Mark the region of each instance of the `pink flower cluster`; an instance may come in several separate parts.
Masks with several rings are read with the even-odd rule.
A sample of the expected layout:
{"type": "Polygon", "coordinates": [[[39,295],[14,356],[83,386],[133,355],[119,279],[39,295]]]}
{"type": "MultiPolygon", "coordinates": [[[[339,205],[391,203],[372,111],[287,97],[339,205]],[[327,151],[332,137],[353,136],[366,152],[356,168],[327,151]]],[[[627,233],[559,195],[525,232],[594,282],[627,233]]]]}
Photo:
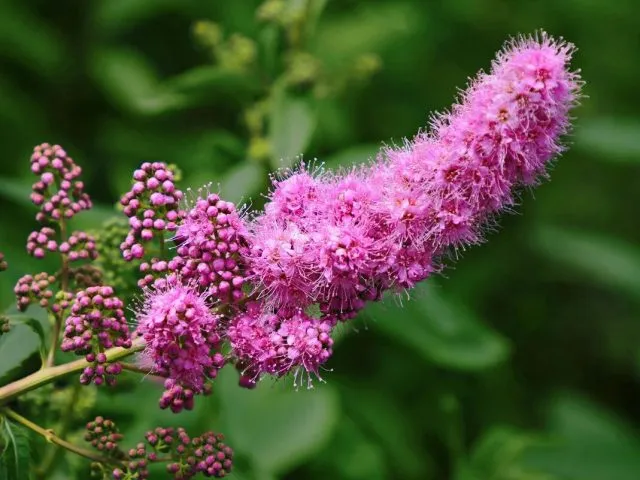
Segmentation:
{"type": "Polygon", "coordinates": [[[140,317],[140,328],[148,340],[148,354],[159,362],[172,342],[180,345],[166,365],[188,357],[190,376],[165,366],[172,390],[185,385],[196,391],[202,388],[203,371],[222,333],[231,345],[231,359],[242,373],[241,384],[250,387],[264,374],[280,376],[290,372],[316,375],[332,353],[331,332],[337,323],[354,317],[368,302],[380,299],[385,291],[407,290],[442,268],[443,260],[454,249],[483,241],[483,230],[499,211],[514,205],[516,192],[541,180],[551,159],[563,150],[559,139],[569,128],[569,112],[577,100],[581,83],[577,74],[567,70],[573,47],[543,35],[537,39],[519,39],[498,56],[489,74],[480,74],[450,112],[436,116],[428,133],[421,133],[401,146],[383,149],[374,163],[337,174],[309,171],[305,166],[274,182],[264,212],[247,220],[238,215],[234,206],[209,193],[198,199],[177,228],[178,255],[166,265],[172,279],[183,277],[192,283],[149,293],[140,317]],[[194,315],[167,321],[167,311],[190,297],[194,315]],[[217,300],[216,309],[231,319],[225,323],[212,316],[202,294],[217,300]],[[214,344],[192,340],[205,331],[216,332],[214,344]]]}
{"type": "Polygon", "coordinates": [[[179,207],[179,203],[183,196],[182,192],[175,187],[173,171],[165,164],[160,162],[142,164],[133,174],[134,182],[132,189],[123,196],[120,202],[123,207],[125,215],[129,218],[130,231],[121,246],[124,260],[141,259],[145,253],[144,244],[158,238],[162,243],[164,231],[173,232],[177,229],[177,222],[182,218],[183,214],[179,207]]]}
{"type": "Polygon", "coordinates": [[[44,143],[35,148],[31,158],[31,169],[33,173],[40,176],[40,180],[33,184],[31,198],[32,202],[41,208],[35,219],[43,223],[49,220],[56,222],[64,218],[69,219],[81,211],[90,209],[92,205],[90,198],[84,191],[84,183],[78,180],[82,171],[59,145],[52,145],[44,143]]]}
{"type": "Polygon", "coordinates": [[[34,275],[27,274],[19,279],[14,288],[14,293],[16,297],[18,310],[25,311],[31,303],[37,303],[43,308],[49,307],[51,299],[54,295],[52,290],[52,286],[56,280],[54,276],[42,271],[41,273],[34,275]]]}
{"type": "Polygon", "coordinates": [[[113,288],[108,286],[94,286],[78,292],[72,302],[70,313],[66,321],[61,349],[66,352],[72,351],[79,355],[84,355],[87,361],[93,364],[85,369],[80,378],[81,384],[87,384],[93,381],[97,386],[106,383],[112,386],[115,382],[115,377],[120,373],[122,368],[120,364],[116,362],[107,364],[107,359],[103,351],[108,348],[117,347],[130,348],[132,343],[129,330],[124,313],[124,304],[119,298],[115,296],[113,288]]]}
{"type": "Polygon", "coordinates": [[[232,349],[236,352],[242,352],[243,381],[248,388],[254,385],[261,374],[266,373],[276,376],[282,376],[293,370],[318,373],[318,367],[331,356],[333,341],[330,334],[334,325],[333,320],[313,318],[298,310],[289,317],[264,312],[261,304],[254,302],[247,305],[246,312],[238,314],[232,321],[227,330],[232,349]]]}
{"type": "Polygon", "coordinates": [[[168,282],[164,285],[156,285],[153,289],[148,291],[138,317],[138,334],[142,336],[146,342],[146,348],[142,355],[151,366],[153,372],[168,378],[165,386],[166,390],[161,400],[161,408],[169,407],[176,412],[184,408],[191,409],[193,405],[193,395],[206,392],[205,380],[216,377],[218,370],[225,364],[225,359],[218,351],[221,339],[217,331],[219,317],[211,312],[208,292],[200,293],[190,286],[183,284],[176,279],[168,282]]]}
{"type": "Polygon", "coordinates": [[[47,227],[42,227],[39,231],[35,231],[30,234],[27,241],[27,252],[36,258],[44,258],[46,251],[53,252],[58,252],[68,256],[69,261],[88,260],[93,260],[97,258],[97,252],[95,240],[92,236],[80,231],[74,232],[70,235],[68,239],[59,244],[55,239],[57,234],[53,228],[47,227]]]}
{"type": "Polygon", "coordinates": [[[144,435],[146,441],[152,451],[148,452],[146,443],[138,443],[135,448],[129,450],[127,460],[122,467],[113,470],[113,478],[117,480],[136,479],[143,480],[149,478],[149,465],[155,462],[167,461],[167,457],[171,459],[165,470],[176,479],[188,480],[200,474],[207,478],[223,478],[232,471],[234,451],[224,443],[224,435],[213,432],[208,432],[196,437],[191,438],[183,428],[158,428],[148,432],[144,435]]]}
{"type": "Polygon", "coordinates": [[[183,279],[194,279],[199,287],[207,289],[211,296],[223,302],[238,302],[243,296],[242,288],[245,281],[243,274],[242,254],[245,249],[246,228],[233,203],[222,200],[217,194],[201,192],[202,196],[196,200],[178,228],[175,239],[178,245],[177,254],[168,264],[169,269],[180,274],[183,279]]]}

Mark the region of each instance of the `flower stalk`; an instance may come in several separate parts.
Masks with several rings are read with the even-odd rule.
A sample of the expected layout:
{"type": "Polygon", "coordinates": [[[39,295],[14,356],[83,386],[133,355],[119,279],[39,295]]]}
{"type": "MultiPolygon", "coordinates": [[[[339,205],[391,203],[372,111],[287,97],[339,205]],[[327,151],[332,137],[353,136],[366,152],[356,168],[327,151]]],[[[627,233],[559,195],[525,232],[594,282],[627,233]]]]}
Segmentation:
{"type": "Polygon", "coordinates": [[[47,442],[52,443],[78,455],[97,462],[115,464],[113,463],[120,463],[107,457],[104,457],[90,450],[73,444],[59,437],[51,430],[46,429],[38,425],[14,411],[8,408],[4,408],[2,411],[7,417],[13,420],[36,433],[44,437],[47,442]]]}
{"type": "MultiPolygon", "coordinates": [[[[57,380],[68,375],[79,372],[93,364],[84,359],[80,359],[75,361],[52,367],[47,367],[36,372],[30,375],[0,388],[0,406],[4,405],[22,394],[57,380]]],[[[108,363],[124,358],[141,351],[145,348],[145,343],[141,338],[133,341],[132,348],[125,348],[117,347],[104,351],[108,363]]]]}

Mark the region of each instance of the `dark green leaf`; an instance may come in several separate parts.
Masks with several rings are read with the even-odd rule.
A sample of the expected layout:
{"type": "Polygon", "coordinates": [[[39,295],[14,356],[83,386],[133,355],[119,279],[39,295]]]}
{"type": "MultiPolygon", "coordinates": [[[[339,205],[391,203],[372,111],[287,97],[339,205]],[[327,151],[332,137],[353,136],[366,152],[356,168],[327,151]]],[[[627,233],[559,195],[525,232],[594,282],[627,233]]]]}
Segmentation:
{"type": "Polygon", "coordinates": [[[121,32],[138,24],[150,17],[179,8],[181,2],[177,0],[103,0],[97,2],[93,16],[95,27],[102,31],[112,33],[117,32],[121,32]]]}
{"type": "Polygon", "coordinates": [[[605,161],[625,160],[637,163],[640,159],[640,122],[628,119],[596,118],[580,123],[576,128],[575,134],[576,138],[576,147],[590,154],[601,154],[597,157],[605,161]]]}
{"type": "Polygon", "coordinates": [[[609,237],[589,232],[583,232],[547,226],[537,229],[533,238],[533,245],[543,255],[554,261],[560,262],[580,273],[580,279],[595,284],[603,284],[618,289],[622,289],[636,298],[640,296],[640,250],[634,245],[626,243],[614,237],[609,237]]]}
{"type": "Polygon", "coordinates": [[[104,90],[112,101],[118,106],[133,113],[144,115],[157,115],[183,107],[187,102],[185,96],[175,92],[171,92],[161,87],[156,73],[146,58],[133,49],[115,49],[101,50],[94,53],[92,69],[95,80],[104,90]]]}
{"type": "Polygon", "coordinates": [[[257,193],[265,184],[266,175],[262,166],[250,161],[246,161],[239,164],[226,173],[220,182],[220,192],[221,196],[228,200],[236,203],[241,201],[248,202],[253,194],[257,193]]]}
{"type": "Polygon", "coordinates": [[[18,205],[35,210],[35,207],[30,199],[31,188],[31,184],[27,181],[15,178],[0,178],[0,195],[6,199],[18,205]]]}
{"type": "Polygon", "coordinates": [[[38,367],[40,356],[40,338],[31,327],[23,324],[13,325],[10,331],[0,337],[0,386],[5,385],[32,372],[38,367]]]}
{"type": "Polygon", "coordinates": [[[572,395],[561,395],[555,399],[549,412],[549,427],[555,441],[552,445],[528,451],[525,457],[527,464],[540,470],[571,480],[634,480],[640,478],[640,440],[636,434],[611,413],[585,399],[572,395]]]}
{"type": "Polygon", "coordinates": [[[466,467],[469,474],[474,473],[472,478],[483,479],[487,478],[505,480],[553,480],[557,477],[541,472],[537,472],[523,464],[523,456],[529,449],[550,443],[540,437],[508,427],[501,427],[497,426],[490,429],[478,442],[474,447],[468,464],[466,467]]]}
{"type": "Polygon", "coordinates": [[[509,344],[503,337],[480,322],[471,311],[446,299],[431,286],[424,284],[414,288],[413,298],[405,303],[401,308],[390,301],[370,305],[366,310],[368,314],[376,323],[376,327],[416,350],[427,360],[446,367],[464,370],[479,370],[492,367],[504,361],[509,353],[509,344]]]}
{"type": "Polygon", "coordinates": [[[377,145],[358,145],[339,152],[325,159],[324,163],[329,168],[337,169],[338,168],[349,168],[355,166],[367,164],[375,158],[381,147],[377,145]]]}
{"type": "Polygon", "coordinates": [[[272,168],[276,169],[290,167],[295,163],[297,158],[304,153],[307,146],[312,137],[316,124],[315,112],[311,106],[308,99],[293,96],[281,89],[277,89],[272,99],[270,121],[270,131],[269,136],[272,152],[272,168]]]}
{"type": "Polygon", "coordinates": [[[230,442],[238,452],[252,459],[256,472],[273,475],[287,471],[318,451],[329,438],[336,424],[337,414],[337,399],[334,391],[326,384],[315,390],[294,391],[290,378],[274,383],[265,378],[254,391],[238,388],[238,374],[231,369],[225,369],[216,381],[218,386],[217,392],[221,402],[221,421],[230,442]]]}
{"type": "Polygon", "coordinates": [[[431,465],[433,460],[427,452],[420,452],[416,447],[420,440],[416,431],[412,429],[411,418],[407,416],[405,412],[394,408],[394,400],[390,394],[382,390],[367,390],[351,387],[347,384],[342,384],[340,388],[346,413],[368,436],[374,439],[383,450],[398,478],[427,478],[426,468],[431,465]]]}
{"type": "Polygon", "coordinates": [[[256,92],[259,87],[258,78],[214,66],[197,67],[170,79],[163,84],[166,89],[177,94],[188,96],[190,103],[200,102],[204,98],[232,97],[237,100],[242,96],[256,92]]]}
{"type": "Polygon", "coordinates": [[[318,28],[318,33],[314,41],[314,52],[323,60],[333,66],[344,66],[353,60],[357,56],[364,53],[377,52],[393,43],[410,36],[411,32],[417,25],[417,18],[413,8],[409,4],[374,2],[365,2],[357,5],[357,14],[337,16],[322,22],[318,28]]]}
{"type": "Polygon", "coordinates": [[[25,325],[32,329],[33,332],[37,334],[40,339],[41,346],[43,345],[47,345],[47,338],[49,327],[49,323],[44,323],[37,319],[25,314],[10,314],[6,316],[9,318],[11,325],[25,325]]]}
{"type": "Polygon", "coordinates": [[[32,477],[30,468],[32,463],[31,454],[31,449],[29,433],[25,428],[18,424],[11,422],[5,418],[0,418],[0,445],[4,444],[0,453],[0,479],[5,480],[28,480],[32,477]]]}
{"type": "Polygon", "coordinates": [[[36,72],[40,77],[58,72],[65,54],[61,38],[58,32],[45,22],[41,21],[34,10],[29,8],[28,4],[23,2],[11,2],[3,1],[2,6],[2,13],[0,17],[0,55],[4,58],[12,58],[22,63],[36,72]]]}

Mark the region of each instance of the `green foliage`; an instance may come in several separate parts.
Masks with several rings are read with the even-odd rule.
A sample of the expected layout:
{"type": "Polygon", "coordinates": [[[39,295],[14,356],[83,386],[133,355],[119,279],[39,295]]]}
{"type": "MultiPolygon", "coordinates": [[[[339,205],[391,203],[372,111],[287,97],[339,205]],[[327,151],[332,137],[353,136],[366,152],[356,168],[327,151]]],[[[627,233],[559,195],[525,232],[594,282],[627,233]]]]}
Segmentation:
{"type": "Polygon", "coordinates": [[[491,367],[504,361],[509,351],[509,346],[505,339],[478,321],[471,312],[456,304],[448,301],[433,288],[426,285],[420,285],[413,290],[411,299],[394,306],[391,301],[370,305],[367,311],[369,317],[375,322],[375,326],[419,353],[428,361],[445,367],[463,370],[479,370],[491,367]],[[420,318],[424,321],[416,322],[414,318],[420,318]]]}
{"type": "Polygon", "coordinates": [[[48,342],[50,326],[46,313],[43,309],[31,306],[25,314],[15,312],[15,308],[9,311],[5,315],[9,320],[11,328],[8,332],[0,336],[0,382],[1,387],[34,371],[40,366],[40,362],[44,355],[44,349],[48,342]]]}
{"type": "Polygon", "coordinates": [[[291,167],[300,153],[305,151],[313,134],[315,123],[314,110],[307,99],[294,97],[280,89],[276,89],[271,100],[271,109],[270,122],[271,126],[270,139],[273,163],[272,168],[291,167]]]}
{"type": "Polygon", "coordinates": [[[12,422],[5,418],[0,416],[0,477],[4,480],[29,480],[32,478],[31,471],[32,458],[31,443],[29,432],[22,426],[12,422]]]}
{"type": "Polygon", "coordinates": [[[301,387],[306,391],[295,391],[290,381],[283,381],[279,384],[267,381],[254,391],[237,388],[237,374],[228,369],[218,379],[220,386],[220,427],[225,433],[238,453],[250,459],[254,471],[259,479],[285,472],[298,464],[326,443],[329,439],[336,426],[337,414],[337,400],[335,391],[327,384],[311,390],[306,390],[306,380],[301,387]]]}

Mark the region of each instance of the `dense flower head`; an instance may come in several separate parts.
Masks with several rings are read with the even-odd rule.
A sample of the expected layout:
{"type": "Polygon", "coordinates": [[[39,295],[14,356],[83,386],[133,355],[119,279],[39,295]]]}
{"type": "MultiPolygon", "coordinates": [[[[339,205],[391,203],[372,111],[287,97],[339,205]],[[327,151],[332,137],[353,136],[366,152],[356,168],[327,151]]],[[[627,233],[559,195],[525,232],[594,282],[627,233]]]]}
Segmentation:
{"type": "Polygon", "coordinates": [[[314,280],[320,275],[320,267],[312,265],[314,254],[310,235],[293,222],[287,222],[284,226],[265,217],[253,223],[250,238],[250,247],[247,254],[250,276],[256,295],[270,305],[275,307],[286,306],[303,307],[311,303],[314,280]]]}
{"type": "Polygon", "coordinates": [[[84,183],[78,180],[82,171],[59,145],[52,145],[44,143],[35,147],[31,159],[31,169],[33,173],[40,176],[40,180],[33,184],[31,198],[32,202],[41,208],[36,217],[39,222],[52,221],[56,222],[65,219],[69,219],[81,211],[90,209],[92,205],[90,198],[84,191],[84,183]]]}
{"type": "Polygon", "coordinates": [[[569,111],[576,101],[580,84],[577,74],[566,70],[574,47],[562,42],[557,42],[542,33],[540,39],[523,39],[516,41],[494,61],[491,73],[479,75],[462,96],[460,104],[454,106],[451,112],[436,117],[431,134],[417,136],[411,149],[415,162],[423,165],[428,172],[426,178],[433,204],[431,216],[434,220],[427,233],[427,240],[440,248],[478,241],[481,237],[481,228],[492,214],[514,203],[514,190],[520,186],[533,185],[544,175],[549,161],[563,150],[559,140],[569,127],[569,111]]]}
{"type": "Polygon", "coordinates": [[[313,216],[317,203],[320,198],[322,184],[321,179],[315,177],[306,168],[304,163],[298,172],[290,172],[288,177],[280,179],[272,178],[273,189],[269,197],[269,201],[265,206],[265,215],[269,216],[277,221],[288,221],[299,222],[303,219],[307,219],[313,216]]]}
{"type": "Polygon", "coordinates": [[[497,212],[512,205],[517,188],[535,183],[543,174],[550,159],[562,150],[559,137],[568,130],[568,112],[575,102],[580,84],[578,76],[567,69],[573,47],[541,34],[540,39],[519,39],[497,58],[490,73],[479,75],[450,112],[436,117],[430,132],[421,134],[397,147],[385,147],[375,161],[368,166],[332,176],[324,172],[314,176],[303,165],[298,172],[287,172],[287,178],[275,180],[263,214],[255,217],[249,227],[251,248],[246,256],[255,293],[271,310],[304,308],[317,303],[324,314],[342,319],[351,317],[369,300],[377,300],[385,289],[408,289],[442,268],[440,263],[450,249],[483,241],[482,232],[497,212]]]}
{"type": "Polygon", "coordinates": [[[30,304],[37,303],[42,307],[46,309],[49,305],[54,293],[51,287],[55,282],[55,277],[45,272],[34,275],[27,274],[19,279],[14,288],[14,292],[16,297],[18,310],[25,311],[30,304]]]}
{"type": "Polygon", "coordinates": [[[131,190],[122,196],[120,202],[126,215],[129,219],[129,232],[120,247],[125,260],[141,259],[145,253],[144,244],[156,239],[163,241],[165,232],[174,232],[177,228],[177,224],[184,214],[179,205],[184,193],[176,188],[174,181],[174,171],[163,162],[145,162],[133,174],[133,185],[131,190]]]}
{"type": "Polygon", "coordinates": [[[112,386],[115,382],[115,378],[121,371],[121,365],[116,362],[109,364],[103,350],[115,347],[130,348],[132,344],[128,325],[124,313],[124,304],[115,294],[113,288],[109,286],[94,286],[78,292],[72,302],[69,314],[66,319],[64,331],[64,338],[61,345],[63,351],[72,351],[79,355],[84,355],[87,361],[92,364],[83,371],[80,379],[81,383],[86,384],[92,382],[98,385],[106,383],[112,386]]]}
{"type": "Polygon", "coordinates": [[[178,273],[185,279],[193,279],[200,288],[206,288],[211,296],[224,303],[235,303],[243,297],[243,286],[245,282],[245,270],[242,253],[246,250],[246,227],[243,219],[232,202],[224,201],[217,194],[200,191],[192,206],[187,212],[176,233],[177,254],[166,266],[170,271],[178,273]]]}
{"type": "Polygon", "coordinates": [[[186,389],[195,393],[204,393],[207,379],[215,378],[219,369],[224,365],[224,357],[217,351],[220,343],[220,336],[217,330],[219,317],[211,311],[210,295],[207,291],[199,292],[190,283],[183,283],[178,277],[162,284],[146,290],[143,304],[138,314],[138,333],[147,342],[143,356],[152,366],[152,371],[168,378],[170,382],[165,385],[169,394],[167,400],[161,403],[164,408],[171,406],[173,397],[182,398],[186,389]],[[173,391],[180,388],[180,392],[173,391]]]}
{"type": "Polygon", "coordinates": [[[4,254],[1,251],[0,253],[0,272],[7,270],[8,266],[8,264],[6,261],[4,254]]]}
{"type": "Polygon", "coordinates": [[[317,319],[309,316],[302,311],[297,311],[289,315],[277,314],[265,312],[259,303],[250,303],[245,311],[234,318],[228,328],[227,333],[232,349],[232,354],[244,376],[249,377],[254,384],[263,373],[281,377],[293,370],[296,375],[296,382],[306,375],[310,384],[312,375],[319,377],[319,368],[331,357],[333,341],[330,336],[335,322],[328,319],[317,319]]]}

